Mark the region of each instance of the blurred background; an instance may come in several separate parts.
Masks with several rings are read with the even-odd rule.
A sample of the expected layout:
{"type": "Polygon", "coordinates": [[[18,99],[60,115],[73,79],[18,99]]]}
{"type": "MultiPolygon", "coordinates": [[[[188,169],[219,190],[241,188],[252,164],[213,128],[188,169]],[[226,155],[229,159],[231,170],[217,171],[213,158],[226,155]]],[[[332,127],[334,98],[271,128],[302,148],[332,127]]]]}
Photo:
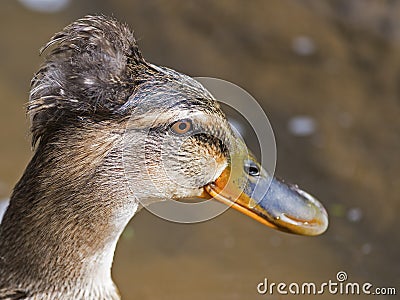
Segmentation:
{"type": "MultiPolygon", "coordinates": [[[[89,13],[112,15],[134,28],[142,52],[149,62],[170,67],[190,75],[222,78],[243,87],[259,101],[269,118],[276,135],[278,157],[276,174],[298,184],[318,197],[329,211],[330,227],[323,236],[310,238],[291,235],[271,230],[232,210],[208,222],[190,225],[174,224],[158,218],[143,210],[128,226],[118,246],[113,271],[113,275],[124,299],[287,299],[278,295],[261,296],[257,292],[257,284],[267,278],[271,282],[324,282],[335,279],[338,271],[346,271],[351,282],[371,282],[374,286],[393,287],[400,293],[400,236],[399,232],[400,188],[400,1],[314,1],[310,0],[288,1],[215,1],[41,0],[21,0],[0,2],[0,198],[7,198],[32,155],[25,105],[28,97],[30,79],[42,61],[37,51],[54,34],[72,21],[89,13]]],[[[322,299],[338,299],[346,296],[324,294],[316,297],[322,299]]],[[[398,296],[370,296],[369,299],[399,299],[398,296]]],[[[309,299],[311,296],[296,296],[296,299],[309,299]]],[[[362,299],[366,296],[347,296],[362,299]]]]}

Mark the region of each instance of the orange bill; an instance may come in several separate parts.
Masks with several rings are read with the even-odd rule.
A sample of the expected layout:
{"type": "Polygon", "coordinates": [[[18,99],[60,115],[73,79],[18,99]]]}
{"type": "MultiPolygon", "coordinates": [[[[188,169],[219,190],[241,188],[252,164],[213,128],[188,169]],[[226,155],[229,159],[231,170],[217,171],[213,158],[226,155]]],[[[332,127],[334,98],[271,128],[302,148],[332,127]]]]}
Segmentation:
{"type": "Polygon", "coordinates": [[[322,234],[328,228],[328,216],[326,211],[322,205],[318,200],[295,185],[287,184],[282,181],[268,175],[266,171],[258,164],[252,155],[243,160],[242,165],[228,166],[216,180],[204,187],[206,192],[215,199],[235,209],[261,223],[272,228],[292,233],[311,236],[322,234]]]}

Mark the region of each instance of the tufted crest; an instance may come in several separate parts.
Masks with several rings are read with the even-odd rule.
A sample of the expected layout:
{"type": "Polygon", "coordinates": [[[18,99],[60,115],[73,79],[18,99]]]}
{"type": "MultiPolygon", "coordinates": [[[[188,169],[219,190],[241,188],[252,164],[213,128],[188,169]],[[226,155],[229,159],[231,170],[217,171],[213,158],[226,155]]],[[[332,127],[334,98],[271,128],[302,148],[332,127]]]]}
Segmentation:
{"type": "Polygon", "coordinates": [[[48,129],[55,128],[62,122],[64,124],[82,117],[95,118],[107,118],[114,114],[118,113],[118,108],[122,106],[127,100],[140,80],[139,74],[148,67],[138,48],[132,32],[127,26],[111,18],[103,16],[86,16],[65,27],[62,31],[54,35],[48,43],[42,48],[41,53],[49,49],[45,62],[35,75],[31,83],[31,90],[28,111],[32,121],[33,145],[48,129]]]}

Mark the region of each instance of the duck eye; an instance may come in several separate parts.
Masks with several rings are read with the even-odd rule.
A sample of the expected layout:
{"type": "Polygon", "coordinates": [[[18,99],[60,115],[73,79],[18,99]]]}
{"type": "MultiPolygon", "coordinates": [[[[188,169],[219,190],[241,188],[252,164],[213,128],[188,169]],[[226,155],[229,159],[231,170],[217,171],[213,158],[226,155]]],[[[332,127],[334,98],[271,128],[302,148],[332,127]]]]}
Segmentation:
{"type": "Polygon", "coordinates": [[[180,120],[175,122],[171,127],[172,132],[179,135],[184,134],[192,130],[192,121],[189,119],[183,119],[185,120],[180,120]]]}

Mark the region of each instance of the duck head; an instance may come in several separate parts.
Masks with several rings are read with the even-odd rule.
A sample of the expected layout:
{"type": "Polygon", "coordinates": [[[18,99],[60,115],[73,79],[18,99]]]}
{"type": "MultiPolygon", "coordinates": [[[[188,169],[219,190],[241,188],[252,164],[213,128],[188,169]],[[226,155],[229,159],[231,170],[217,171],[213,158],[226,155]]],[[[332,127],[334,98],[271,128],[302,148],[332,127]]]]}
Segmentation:
{"type": "Polygon", "coordinates": [[[250,152],[241,137],[232,129],[218,103],[211,94],[196,80],[168,68],[156,66],[145,61],[137,47],[134,37],[127,27],[111,19],[99,16],[89,16],[75,22],[53,37],[45,48],[53,48],[47,57],[46,62],[33,79],[29,110],[32,118],[33,140],[44,139],[58,130],[50,130],[80,123],[112,123],[113,133],[121,132],[119,142],[114,142],[113,147],[122,148],[123,155],[109,167],[121,171],[135,197],[143,206],[168,199],[179,201],[193,197],[217,200],[270,227],[288,232],[306,235],[318,235],[325,231],[328,224],[327,213],[321,204],[312,196],[293,185],[287,184],[275,178],[264,169],[250,152]]]}
{"type": "Polygon", "coordinates": [[[170,69],[148,65],[162,76],[157,82],[151,81],[141,86],[122,108],[131,109],[131,113],[124,139],[124,166],[129,186],[144,206],[170,198],[179,201],[189,198],[204,198],[217,200],[272,228],[303,235],[318,235],[325,231],[328,223],[325,209],[315,198],[294,185],[288,184],[271,176],[257,161],[240,136],[229,124],[219,104],[207,90],[195,80],[170,69]]]}

